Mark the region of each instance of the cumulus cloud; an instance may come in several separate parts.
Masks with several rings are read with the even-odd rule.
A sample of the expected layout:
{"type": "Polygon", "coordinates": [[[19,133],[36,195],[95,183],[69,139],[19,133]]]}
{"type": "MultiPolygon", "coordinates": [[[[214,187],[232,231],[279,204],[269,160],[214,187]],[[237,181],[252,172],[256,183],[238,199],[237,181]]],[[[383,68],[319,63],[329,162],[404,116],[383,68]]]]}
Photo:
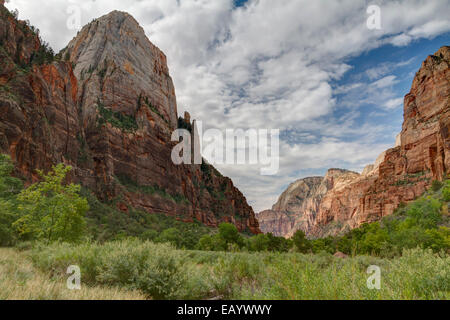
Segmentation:
{"type": "Polygon", "coordinates": [[[340,1],[318,0],[313,1],[301,0],[250,0],[243,7],[235,8],[232,0],[119,0],[45,0],[39,1],[11,0],[7,7],[20,9],[20,18],[28,19],[41,30],[41,35],[57,50],[64,47],[78,30],[67,30],[68,8],[74,5],[80,7],[82,25],[115,9],[126,11],[133,15],[144,28],[151,41],[166,53],[176,89],[179,113],[188,110],[193,118],[202,119],[206,127],[224,128],[278,128],[282,129],[281,170],[278,176],[261,178],[256,167],[219,166],[220,171],[231,176],[257,210],[269,207],[284,186],[299,176],[321,168],[343,166],[350,168],[359,168],[371,161],[387,146],[378,142],[381,127],[376,124],[357,123],[357,107],[364,103],[371,103],[385,109],[395,108],[401,103],[397,93],[391,88],[399,81],[392,73],[392,65],[381,65],[377,69],[367,70],[368,81],[339,86],[332,85],[351,69],[348,60],[385,44],[404,46],[419,38],[431,38],[450,30],[450,0],[429,0],[375,1],[381,8],[382,30],[369,30],[366,25],[368,1],[362,0],[344,0],[340,1]],[[352,115],[342,117],[335,114],[342,105],[351,109],[352,115]],[[346,96],[337,105],[337,94],[346,96]]]}

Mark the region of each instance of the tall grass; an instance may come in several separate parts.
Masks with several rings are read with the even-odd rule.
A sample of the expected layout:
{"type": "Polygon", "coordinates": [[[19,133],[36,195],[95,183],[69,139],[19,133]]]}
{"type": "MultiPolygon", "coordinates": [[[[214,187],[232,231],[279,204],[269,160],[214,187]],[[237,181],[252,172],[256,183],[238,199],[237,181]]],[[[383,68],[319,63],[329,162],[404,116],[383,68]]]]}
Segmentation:
{"type": "Polygon", "coordinates": [[[81,267],[83,283],[138,290],[144,294],[146,298],[161,299],[353,299],[450,299],[450,257],[446,255],[438,255],[429,250],[417,249],[405,250],[402,256],[394,259],[384,259],[368,256],[340,259],[325,253],[317,254],[279,253],[235,253],[177,250],[168,244],[157,244],[135,240],[124,240],[101,245],[93,243],[74,246],[59,244],[34,248],[31,253],[32,260],[37,267],[56,276],[63,274],[68,265],[77,264],[81,267]],[[369,265],[378,265],[381,270],[381,290],[369,290],[366,284],[369,276],[366,271],[369,265]]]}
{"type": "Polygon", "coordinates": [[[17,300],[30,300],[34,299],[49,300],[126,300],[144,299],[143,295],[137,291],[126,290],[116,287],[112,288],[95,286],[93,287],[82,285],[80,290],[69,290],[66,285],[66,277],[51,277],[49,273],[35,268],[29,259],[22,253],[10,248],[0,248],[0,300],[8,299],[17,300]]]}

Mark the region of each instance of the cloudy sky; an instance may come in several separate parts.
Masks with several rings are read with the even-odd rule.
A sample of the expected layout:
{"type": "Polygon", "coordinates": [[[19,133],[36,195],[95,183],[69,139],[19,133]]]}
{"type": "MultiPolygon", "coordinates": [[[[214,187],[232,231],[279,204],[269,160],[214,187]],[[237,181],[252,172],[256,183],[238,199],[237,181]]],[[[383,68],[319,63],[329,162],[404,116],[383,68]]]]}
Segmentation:
{"type": "Polygon", "coordinates": [[[58,52],[78,31],[67,26],[75,9],[81,11],[81,23],[85,24],[96,18],[113,10],[127,11],[134,16],[143,27],[151,41],[165,52],[176,89],[179,114],[187,110],[207,128],[280,129],[280,170],[276,176],[260,176],[259,166],[243,165],[219,165],[219,170],[233,179],[256,211],[269,208],[288,184],[302,177],[324,174],[328,168],[335,167],[361,171],[366,164],[372,163],[381,152],[394,144],[396,135],[401,131],[403,96],[408,93],[415,73],[425,58],[443,45],[450,45],[450,0],[398,0],[394,1],[336,0],[251,0],[247,1],[217,0],[10,0],[6,7],[19,10],[21,19],[27,19],[41,30],[41,35],[58,52]],[[367,24],[369,5],[378,5],[381,10],[381,29],[368,29],[367,24]]]}

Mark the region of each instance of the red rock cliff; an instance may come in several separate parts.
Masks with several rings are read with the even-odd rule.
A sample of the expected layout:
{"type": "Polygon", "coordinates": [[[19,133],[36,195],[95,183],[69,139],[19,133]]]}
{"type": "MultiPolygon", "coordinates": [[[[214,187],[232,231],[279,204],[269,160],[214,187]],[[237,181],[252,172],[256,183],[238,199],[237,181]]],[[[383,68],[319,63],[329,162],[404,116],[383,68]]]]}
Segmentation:
{"type": "Polygon", "coordinates": [[[445,46],[424,61],[414,79],[410,93],[404,97],[404,122],[395,147],[382,153],[375,164],[367,166],[362,174],[349,174],[342,171],[336,171],[330,180],[330,170],[322,181],[316,181],[316,186],[325,184],[326,187],[316,187],[314,192],[303,187],[299,188],[291,186],[304,186],[307,179],[303,179],[290,186],[272,209],[258,214],[262,231],[289,237],[297,230],[302,229],[310,237],[319,237],[336,234],[359,226],[364,223],[373,222],[393,213],[400,203],[412,201],[421,195],[431,184],[432,180],[442,180],[450,171],[450,47],[445,46]],[[287,203],[284,199],[290,199],[287,203]]]}
{"type": "Polygon", "coordinates": [[[174,165],[171,160],[171,152],[175,143],[171,141],[171,134],[178,124],[175,91],[168,69],[165,55],[147,39],[143,30],[129,14],[115,11],[94,21],[83,28],[61,53],[59,60],[52,63],[39,65],[33,62],[41,47],[41,41],[34,31],[23,22],[17,21],[4,6],[0,4],[0,152],[8,153],[16,161],[18,173],[29,181],[36,180],[35,169],[48,169],[54,164],[63,162],[74,166],[73,179],[94,191],[101,200],[114,201],[121,210],[127,211],[130,206],[152,213],[162,213],[186,221],[198,220],[209,226],[216,226],[222,221],[233,222],[240,231],[259,233],[259,227],[253,211],[240,191],[235,187],[230,179],[222,176],[215,168],[207,164],[199,165],[174,165]]]}

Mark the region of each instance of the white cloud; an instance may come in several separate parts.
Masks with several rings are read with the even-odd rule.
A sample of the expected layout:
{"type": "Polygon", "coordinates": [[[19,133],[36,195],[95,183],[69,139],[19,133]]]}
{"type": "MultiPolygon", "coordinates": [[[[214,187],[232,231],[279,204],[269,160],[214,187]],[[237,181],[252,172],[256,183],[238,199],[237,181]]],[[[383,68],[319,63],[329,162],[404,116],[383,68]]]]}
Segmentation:
{"type": "Polygon", "coordinates": [[[384,105],[385,108],[389,109],[393,109],[399,107],[403,105],[404,99],[402,98],[397,98],[395,99],[391,99],[387,101],[384,105]]]}
{"type": "Polygon", "coordinates": [[[387,87],[391,87],[397,83],[396,76],[390,75],[376,81],[371,85],[375,86],[378,89],[386,88],[387,87]]]}
{"type": "Polygon", "coordinates": [[[379,78],[384,76],[389,73],[392,73],[395,69],[406,66],[410,64],[414,61],[414,57],[410,59],[405,61],[401,61],[397,63],[386,62],[379,64],[375,67],[367,69],[365,73],[370,80],[374,80],[379,79],[379,78]]]}
{"type": "Polygon", "coordinates": [[[346,62],[351,58],[387,43],[403,46],[418,38],[430,38],[450,30],[450,0],[429,0],[377,1],[381,8],[382,30],[369,30],[366,26],[367,0],[344,0],[340,1],[318,0],[313,1],[303,0],[252,0],[245,6],[234,10],[232,0],[140,0],[83,0],[79,1],[43,0],[39,1],[11,0],[7,7],[19,9],[21,18],[27,18],[42,31],[42,36],[58,50],[65,46],[77,32],[66,28],[68,4],[79,4],[82,11],[82,24],[87,23],[93,19],[115,9],[127,11],[140,22],[152,42],[166,53],[171,74],[174,79],[180,114],[187,108],[193,118],[202,119],[207,127],[228,128],[278,128],[295,131],[302,140],[284,142],[281,154],[282,174],[277,177],[259,177],[255,171],[233,167],[223,168],[224,173],[230,175],[258,210],[268,206],[267,199],[273,200],[285,185],[302,169],[342,165],[360,167],[374,159],[385,146],[377,142],[380,132],[378,125],[358,124],[353,118],[341,119],[334,115],[337,94],[346,94],[345,105],[350,108],[364,102],[375,104],[385,108],[394,108],[399,98],[392,88],[398,80],[386,66],[367,72],[372,84],[361,83],[333,89],[331,84],[351,68],[346,62]],[[303,143],[312,136],[317,145],[303,143]],[[350,135],[356,131],[359,135],[350,135]]]}

